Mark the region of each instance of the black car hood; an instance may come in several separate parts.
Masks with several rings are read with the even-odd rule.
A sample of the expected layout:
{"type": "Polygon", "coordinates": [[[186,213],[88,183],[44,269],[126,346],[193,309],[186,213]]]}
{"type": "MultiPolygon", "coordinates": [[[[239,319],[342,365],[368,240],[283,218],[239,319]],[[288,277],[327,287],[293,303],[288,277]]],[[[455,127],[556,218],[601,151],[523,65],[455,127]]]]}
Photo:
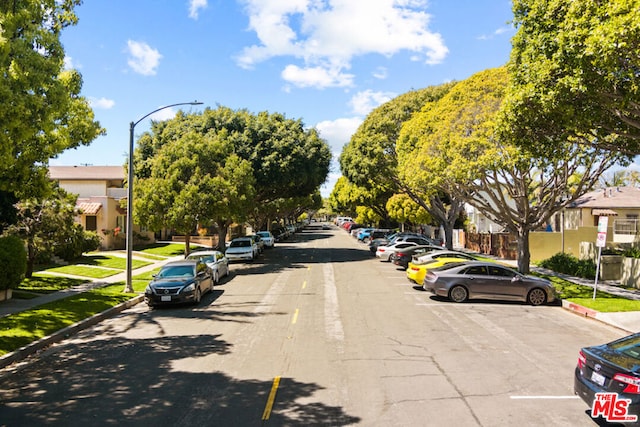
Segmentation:
{"type": "Polygon", "coordinates": [[[613,349],[608,344],[585,348],[584,351],[588,354],[592,355],[607,362],[612,365],[620,367],[636,374],[640,374],[640,360],[613,349]]]}
{"type": "Polygon", "coordinates": [[[156,288],[165,288],[170,287],[185,286],[190,284],[195,280],[192,278],[184,279],[180,278],[176,278],[172,279],[168,278],[166,279],[157,279],[151,282],[149,286],[156,288]]]}

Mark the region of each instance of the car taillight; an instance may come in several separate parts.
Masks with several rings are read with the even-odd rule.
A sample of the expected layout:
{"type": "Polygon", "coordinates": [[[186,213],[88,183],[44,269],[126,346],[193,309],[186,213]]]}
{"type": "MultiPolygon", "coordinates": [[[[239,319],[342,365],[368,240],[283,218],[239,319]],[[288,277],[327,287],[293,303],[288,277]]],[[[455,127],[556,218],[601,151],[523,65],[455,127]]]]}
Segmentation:
{"type": "Polygon", "coordinates": [[[620,373],[613,375],[613,380],[626,384],[626,386],[622,393],[640,394],[640,378],[620,373]]]}
{"type": "Polygon", "coordinates": [[[378,248],[378,251],[382,252],[386,251],[382,248],[378,248]]]}
{"type": "Polygon", "coordinates": [[[400,252],[396,252],[396,256],[399,257],[407,256],[403,253],[401,252],[400,252]]]}
{"type": "Polygon", "coordinates": [[[419,268],[415,266],[411,266],[410,269],[413,271],[419,271],[419,268]]]}
{"type": "Polygon", "coordinates": [[[426,275],[425,276],[424,281],[429,282],[433,282],[437,279],[437,275],[431,272],[427,271],[426,275]]]}
{"type": "Polygon", "coordinates": [[[586,365],[586,357],[582,351],[579,352],[578,361],[578,368],[581,369],[586,365]]]}

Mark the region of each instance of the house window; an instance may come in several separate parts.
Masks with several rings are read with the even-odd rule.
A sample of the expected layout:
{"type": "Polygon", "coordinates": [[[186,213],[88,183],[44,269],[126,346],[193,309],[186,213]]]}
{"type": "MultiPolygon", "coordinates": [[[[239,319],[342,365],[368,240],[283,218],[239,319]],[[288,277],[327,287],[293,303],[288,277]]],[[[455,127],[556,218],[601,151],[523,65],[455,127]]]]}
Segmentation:
{"type": "Polygon", "coordinates": [[[88,231],[97,231],[97,217],[94,215],[87,215],[85,218],[86,222],[85,223],[85,229],[88,231]]]}
{"type": "Polygon", "coordinates": [[[120,228],[121,232],[126,232],[126,224],[127,226],[126,216],[124,215],[120,215],[116,217],[116,226],[120,228]]]}

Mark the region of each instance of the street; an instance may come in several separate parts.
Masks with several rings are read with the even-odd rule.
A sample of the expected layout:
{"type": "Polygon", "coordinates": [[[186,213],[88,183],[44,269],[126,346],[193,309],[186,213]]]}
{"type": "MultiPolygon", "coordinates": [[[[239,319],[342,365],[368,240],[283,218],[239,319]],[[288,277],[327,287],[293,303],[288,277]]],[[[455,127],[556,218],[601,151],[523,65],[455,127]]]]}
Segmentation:
{"type": "Polygon", "coordinates": [[[414,288],[407,280],[404,271],[373,258],[366,247],[334,226],[329,229],[309,228],[265,253],[254,263],[232,263],[230,276],[198,305],[151,309],[142,303],[45,351],[22,366],[0,372],[0,426],[84,426],[92,425],[179,426],[306,426],[310,425],[417,426],[594,426],[585,403],[573,395],[573,374],[580,347],[603,343],[625,335],[621,330],[567,312],[558,305],[534,307],[522,303],[478,302],[456,304],[414,288]]]}

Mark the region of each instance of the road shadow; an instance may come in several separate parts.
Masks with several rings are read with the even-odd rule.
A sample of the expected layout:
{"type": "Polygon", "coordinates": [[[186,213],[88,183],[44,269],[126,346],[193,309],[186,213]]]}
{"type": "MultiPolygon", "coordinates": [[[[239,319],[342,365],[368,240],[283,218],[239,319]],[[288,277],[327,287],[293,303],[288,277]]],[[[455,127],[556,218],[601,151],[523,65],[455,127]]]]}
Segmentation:
{"type": "MultiPolygon", "coordinates": [[[[28,375],[21,375],[20,371],[0,380],[0,425],[7,426],[45,425],[66,427],[96,425],[141,426],[200,426],[208,425],[259,426],[273,385],[273,380],[235,378],[217,371],[214,364],[199,363],[194,367],[194,360],[208,358],[231,357],[231,345],[216,334],[157,337],[150,339],[128,339],[120,337],[63,345],[56,351],[47,355],[42,362],[28,367],[28,375]]],[[[269,419],[269,424],[292,426],[325,425],[343,426],[357,424],[361,419],[348,415],[341,407],[313,401],[312,396],[324,387],[318,384],[301,382],[293,378],[282,378],[269,419]]]]}

